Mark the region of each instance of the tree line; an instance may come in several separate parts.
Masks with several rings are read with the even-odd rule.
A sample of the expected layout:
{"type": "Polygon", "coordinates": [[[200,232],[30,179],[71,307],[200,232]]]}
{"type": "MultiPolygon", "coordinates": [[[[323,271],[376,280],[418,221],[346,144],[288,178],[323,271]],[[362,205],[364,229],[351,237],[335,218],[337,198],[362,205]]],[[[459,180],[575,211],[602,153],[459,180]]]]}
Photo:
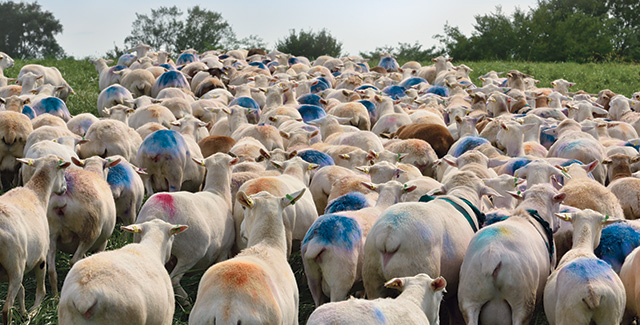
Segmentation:
{"type": "MultiPolygon", "coordinates": [[[[386,52],[391,54],[401,61],[414,60],[424,62],[438,55],[447,55],[457,59],[473,61],[483,60],[556,61],[591,62],[612,61],[640,61],[640,4],[638,0],[538,0],[537,4],[526,11],[518,8],[510,15],[505,14],[499,6],[492,12],[475,16],[471,35],[464,35],[458,27],[445,24],[442,33],[433,36],[439,44],[426,49],[418,42],[379,47],[372,51],[358,53],[363,57],[373,59],[386,52]]],[[[176,6],[151,9],[151,14],[137,13],[132,25],[131,34],[124,39],[124,47],[115,46],[106,56],[117,57],[140,42],[156,48],[175,53],[188,48],[201,50],[244,48],[266,48],[265,40],[254,34],[239,40],[232,27],[219,13],[196,6],[188,9],[186,14],[176,6]]],[[[63,31],[63,27],[51,12],[43,10],[37,2],[29,3],[6,1],[0,3],[0,49],[14,58],[65,57],[65,52],[55,40],[55,36],[63,31]]],[[[287,35],[276,42],[274,48],[286,53],[302,55],[312,59],[325,54],[335,56],[343,55],[342,44],[326,28],[319,31],[291,29],[287,35]]]]}

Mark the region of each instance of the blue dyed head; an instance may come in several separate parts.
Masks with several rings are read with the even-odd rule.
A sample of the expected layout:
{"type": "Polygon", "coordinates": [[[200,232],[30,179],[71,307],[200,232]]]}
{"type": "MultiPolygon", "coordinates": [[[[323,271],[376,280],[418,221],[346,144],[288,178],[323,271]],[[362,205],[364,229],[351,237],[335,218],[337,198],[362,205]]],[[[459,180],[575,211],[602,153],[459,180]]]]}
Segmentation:
{"type": "Polygon", "coordinates": [[[340,247],[351,251],[357,243],[362,240],[362,231],[359,224],[354,219],[343,216],[332,214],[320,216],[312,225],[303,239],[302,246],[305,247],[310,240],[314,238],[324,244],[328,244],[340,247]]]}

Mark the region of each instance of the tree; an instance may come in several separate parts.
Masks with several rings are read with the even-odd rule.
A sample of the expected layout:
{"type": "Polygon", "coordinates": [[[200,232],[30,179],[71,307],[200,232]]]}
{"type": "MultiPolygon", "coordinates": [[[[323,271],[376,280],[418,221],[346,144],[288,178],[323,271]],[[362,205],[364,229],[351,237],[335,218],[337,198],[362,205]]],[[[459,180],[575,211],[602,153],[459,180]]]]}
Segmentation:
{"type": "Polygon", "coordinates": [[[196,5],[195,7],[188,9],[188,15],[187,19],[184,23],[183,29],[178,36],[175,45],[176,51],[191,48],[202,50],[209,50],[222,48],[225,43],[229,40],[235,39],[235,35],[230,25],[222,17],[220,13],[202,9],[196,5]]]}
{"type": "Polygon", "coordinates": [[[63,50],[57,42],[54,36],[62,32],[63,28],[59,21],[55,18],[51,12],[42,10],[41,6],[37,2],[29,3],[8,1],[0,3],[0,48],[10,56],[21,59],[32,58],[60,58],[65,55],[63,50]]]}
{"type": "Polygon", "coordinates": [[[397,47],[388,46],[378,47],[373,51],[369,52],[359,52],[361,57],[371,60],[375,60],[379,59],[381,54],[388,53],[401,62],[413,61],[424,62],[429,61],[440,54],[437,50],[435,46],[427,49],[422,49],[422,45],[417,41],[412,44],[399,42],[397,47]]]}
{"type": "Polygon", "coordinates": [[[176,52],[176,42],[179,35],[183,32],[184,25],[180,18],[183,12],[176,6],[171,7],[161,7],[157,9],[151,9],[151,16],[143,14],[136,13],[136,20],[133,22],[131,35],[125,38],[125,43],[130,49],[140,43],[144,43],[149,45],[155,49],[162,49],[176,52]]]}
{"type": "Polygon", "coordinates": [[[339,57],[342,50],[342,42],[337,41],[325,28],[318,32],[313,32],[313,30],[306,31],[301,30],[298,34],[295,29],[292,29],[287,37],[276,42],[275,46],[279,51],[295,55],[304,56],[310,59],[314,59],[322,55],[329,55],[335,57],[339,57]]]}

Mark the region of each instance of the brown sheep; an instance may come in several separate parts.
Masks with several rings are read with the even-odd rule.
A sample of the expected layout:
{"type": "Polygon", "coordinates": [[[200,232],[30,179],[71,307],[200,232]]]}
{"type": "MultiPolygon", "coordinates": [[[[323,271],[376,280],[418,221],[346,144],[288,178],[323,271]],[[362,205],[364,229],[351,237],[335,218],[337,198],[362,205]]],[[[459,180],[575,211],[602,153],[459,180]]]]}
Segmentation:
{"type": "Polygon", "coordinates": [[[449,149],[454,142],[454,140],[451,134],[447,128],[436,124],[414,124],[416,123],[402,126],[392,136],[402,139],[407,139],[412,138],[417,139],[421,139],[429,143],[435,151],[439,158],[445,157],[449,149]]]}
{"type": "Polygon", "coordinates": [[[235,144],[236,142],[233,138],[226,136],[219,136],[213,135],[205,138],[199,141],[198,144],[201,149],[204,159],[218,152],[228,153],[235,144]]]}

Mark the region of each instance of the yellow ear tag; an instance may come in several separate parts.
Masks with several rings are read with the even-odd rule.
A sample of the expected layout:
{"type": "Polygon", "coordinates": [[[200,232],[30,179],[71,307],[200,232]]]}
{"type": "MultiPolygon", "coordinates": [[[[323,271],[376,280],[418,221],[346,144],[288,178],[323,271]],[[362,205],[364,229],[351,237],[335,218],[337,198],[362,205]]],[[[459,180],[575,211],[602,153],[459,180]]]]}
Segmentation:
{"type": "Polygon", "coordinates": [[[29,159],[28,164],[28,166],[33,166],[33,161],[34,163],[33,159],[29,159]]]}
{"type": "Polygon", "coordinates": [[[134,233],[139,233],[141,232],[141,228],[136,225],[133,225],[132,228],[134,233]]]}
{"type": "Polygon", "coordinates": [[[314,167],[313,163],[312,165],[311,163],[308,167],[308,170],[312,170],[314,167]]]}
{"type": "Polygon", "coordinates": [[[249,197],[246,198],[246,202],[251,208],[254,204],[253,200],[249,197]]]}

